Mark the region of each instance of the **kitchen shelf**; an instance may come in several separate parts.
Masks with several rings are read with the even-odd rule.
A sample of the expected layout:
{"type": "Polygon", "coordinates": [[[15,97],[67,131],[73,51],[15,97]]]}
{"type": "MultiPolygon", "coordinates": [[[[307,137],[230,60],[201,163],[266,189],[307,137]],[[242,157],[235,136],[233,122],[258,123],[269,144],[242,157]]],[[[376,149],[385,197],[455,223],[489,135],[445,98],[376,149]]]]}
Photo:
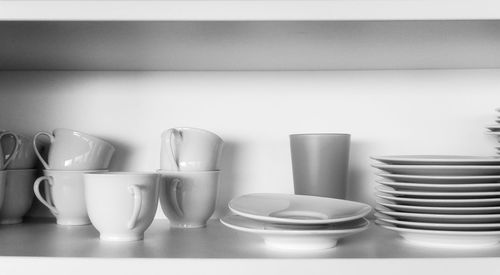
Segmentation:
{"type": "Polygon", "coordinates": [[[326,259],[349,258],[437,258],[500,257],[500,246],[481,249],[451,249],[421,246],[408,243],[402,239],[396,234],[372,224],[369,229],[359,234],[342,239],[336,248],[324,250],[304,252],[294,252],[270,249],[266,247],[261,238],[255,235],[235,231],[224,226],[219,222],[214,220],[210,222],[207,228],[186,230],[180,229],[170,229],[167,220],[157,219],[146,233],[144,241],[119,243],[111,242],[103,242],[98,239],[98,233],[91,225],[85,226],[62,226],[51,223],[30,223],[0,227],[0,256],[35,257],[85,257],[108,258],[200,258],[246,259],[295,258],[326,259]]]}
{"type": "Polygon", "coordinates": [[[129,1],[111,0],[99,1],[52,1],[39,0],[35,1],[0,1],[0,20],[13,20],[32,21],[47,20],[51,21],[72,20],[98,21],[103,20],[134,21],[163,20],[188,21],[225,21],[229,20],[238,21],[312,20],[457,20],[500,19],[500,9],[498,9],[498,1],[492,0],[344,0],[259,0],[255,1],[247,0],[189,0],[129,1]]]}

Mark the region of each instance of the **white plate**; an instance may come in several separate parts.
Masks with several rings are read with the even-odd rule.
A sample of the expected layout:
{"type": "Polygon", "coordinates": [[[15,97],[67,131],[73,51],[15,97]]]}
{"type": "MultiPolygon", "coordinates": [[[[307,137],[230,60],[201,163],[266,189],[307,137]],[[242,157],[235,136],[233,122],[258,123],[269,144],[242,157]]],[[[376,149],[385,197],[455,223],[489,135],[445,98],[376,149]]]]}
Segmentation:
{"type": "Polygon", "coordinates": [[[245,195],[235,198],[229,202],[228,206],[231,211],[241,216],[257,220],[286,224],[320,224],[341,222],[358,219],[363,217],[370,213],[372,209],[369,205],[357,202],[345,200],[311,196],[283,194],[269,194],[264,193],[245,195]]]}
{"type": "Polygon", "coordinates": [[[408,221],[421,222],[434,222],[457,223],[489,223],[493,222],[497,223],[500,222],[500,214],[440,214],[418,213],[399,212],[394,210],[388,209],[382,206],[377,206],[375,209],[383,214],[396,218],[401,219],[408,221]]]}
{"type": "Polygon", "coordinates": [[[482,207],[442,207],[424,206],[420,206],[404,205],[393,203],[387,201],[377,200],[377,203],[390,209],[402,212],[415,213],[440,214],[500,214],[500,206],[482,207]]]}
{"type": "Polygon", "coordinates": [[[396,190],[401,190],[424,191],[431,191],[454,192],[469,192],[492,191],[500,191],[500,183],[485,183],[463,184],[439,184],[419,183],[397,182],[380,179],[377,179],[376,182],[382,185],[388,186],[393,188],[396,190]]]}
{"type": "Polygon", "coordinates": [[[445,223],[423,222],[415,222],[398,220],[386,215],[379,213],[375,213],[376,219],[386,222],[390,224],[403,226],[407,228],[422,229],[448,230],[476,231],[500,230],[500,223],[445,223]]]}
{"type": "Polygon", "coordinates": [[[387,164],[406,165],[500,165],[500,158],[496,157],[482,156],[472,156],[450,155],[395,155],[393,156],[375,156],[371,158],[387,164]]]}
{"type": "Polygon", "coordinates": [[[457,199],[428,198],[414,198],[398,197],[381,193],[374,193],[377,197],[381,198],[401,204],[406,205],[424,206],[443,207],[455,207],[459,206],[468,207],[497,206],[500,206],[500,198],[479,198],[457,199]]]}
{"type": "Polygon", "coordinates": [[[220,219],[221,223],[235,230],[256,234],[262,237],[267,246],[282,249],[300,250],[321,249],[326,249],[336,246],[337,242],[340,238],[361,232],[368,228],[369,222],[365,219],[360,219],[342,223],[323,225],[319,230],[317,225],[312,225],[313,230],[300,229],[307,226],[301,225],[298,230],[296,225],[278,225],[250,219],[236,215],[230,215],[220,219]]]}
{"type": "Polygon", "coordinates": [[[473,198],[500,197],[500,191],[480,192],[446,192],[424,191],[396,190],[390,187],[381,185],[375,187],[376,190],[380,192],[397,196],[412,197],[412,198],[419,197],[434,197],[447,198],[451,197],[458,198],[473,198]]]}
{"type": "Polygon", "coordinates": [[[500,124],[496,124],[492,125],[487,125],[486,128],[492,131],[500,131],[500,124]]]}
{"type": "Polygon", "coordinates": [[[394,174],[415,175],[443,176],[471,176],[500,175],[500,166],[496,165],[427,165],[400,165],[378,164],[372,164],[372,166],[383,171],[394,174]]]}
{"type": "Polygon", "coordinates": [[[449,184],[460,184],[464,183],[468,184],[475,183],[500,182],[500,175],[478,176],[440,176],[418,175],[414,175],[392,174],[377,174],[378,176],[400,182],[419,182],[426,183],[449,184]]]}
{"type": "Polygon", "coordinates": [[[434,230],[414,229],[395,226],[384,222],[376,221],[377,224],[384,228],[397,232],[406,240],[413,243],[432,246],[455,248],[467,248],[486,247],[496,245],[498,245],[500,241],[500,231],[456,231],[434,230]]]}

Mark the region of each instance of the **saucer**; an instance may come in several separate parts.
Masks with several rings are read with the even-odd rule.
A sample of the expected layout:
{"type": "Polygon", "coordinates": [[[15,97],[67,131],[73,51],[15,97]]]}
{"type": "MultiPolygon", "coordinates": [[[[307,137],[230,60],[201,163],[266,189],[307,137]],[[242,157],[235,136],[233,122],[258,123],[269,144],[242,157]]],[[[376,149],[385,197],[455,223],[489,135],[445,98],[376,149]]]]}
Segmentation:
{"type": "Polygon", "coordinates": [[[422,206],[404,205],[386,202],[377,199],[377,203],[390,209],[402,212],[413,213],[441,214],[500,214],[500,206],[482,207],[444,207],[422,206]]]}
{"type": "Polygon", "coordinates": [[[375,156],[370,158],[387,164],[406,165],[500,165],[500,158],[498,157],[470,156],[452,155],[396,155],[392,156],[375,156]]]}
{"type": "Polygon", "coordinates": [[[375,191],[376,190],[383,193],[390,194],[395,196],[414,197],[433,197],[448,198],[448,197],[461,198],[478,197],[476,198],[496,197],[500,197],[500,191],[473,192],[450,192],[428,191],[422,191],[400,190],[396,190],[390,187],[380,185],[375,187],[375,191]]]}
{"type": "Polygon", "coordinates": [[[415,191],[431,191],[454,192],[469,192],[492,191],[500,191],[500,183],[488,183],[456,184],[437,184],[421,183],[399,182],[385,180],[381,179],[377,179],[376,182],[382,185],[391,187],[398,191],[408,190],[415,191]]]}
{"type": "Polygon", "coordinates": [[[281,225],[275,225],[260,221],[250,219],[236,215],[230,215],[220,219],[221,223],[230,228],[239,231],[256,234],[263,238],[266,245],[273,248],[292,250],[310,250],[325,249],[335,247],[339,239],[353,234],[361,232],[368,228],[369,223],[365,218],[337,224],[331,224],[321,228],[308,230],[304,229],[296,229],[295,226],[289,227],[281,225]]]}
{"type": "Polygon", "coordinates": [[[263,194],[251,194],[245,195],[235,198],[229,202],[228,206],[231,211],[241,216],[256,220],[286,224],[320,224],[335,223],[359,219],[370,213],[372,209],[369,205],[352,201],[322,197],[298,195],[261,193],[263,194]]]}
{"type": "Polygon", "coordinates": [[[450,176],[475,176],[500,175],[500,165],[400,165],[378,164],[372,164],[372,166],[383,171],[390,173],[401,175],[407,175],[450,176]]]}
{"type": "Polygon", "coordinates": [[[425,183],[448,184],[460,184],[464,183],[468,184],[475,183],[483,183],[500,182],[500,175],[495,175],[473,176],[443,176],[421,175],[417,175],[395,174],[383,174],[377,174],[377,176],[401,182],[420,182],[425,183]]]}
{"type": "Polygon", "coordinates": [[[384,207],[377,206],[376,210],[381,213],[392,217],[414,222],[435,222],[458,223],[489,223],[493,222],[495,223],[500,222],[500,214],[439,214],[417,213],[400,212],[388,209],[384,207]]]}
{"type": "Polygon", "coordinates": [[[452,231],[456,230],[465,231],[483,231],[500,230],[500,223],[450,223],[428,222],[414,222],[410,221],[398,220],[386,215],[379,213],[375,213],[375,217],[379,220],[390,224],[403,226],[407,228],[420,229],[448,230],[452,231]]]}
{"type": "Polygon", "coordinates": [[[491,206],[500,206],[500,198],[417,198],[397,197],[392,195],[380,193],[375,193],[376,196],[384,199],[406,205],[425,206],[433,206],[437,207],[441,206],[445,207],[449,206],[458,207],[472,206],[470,207],[491,206]]]}

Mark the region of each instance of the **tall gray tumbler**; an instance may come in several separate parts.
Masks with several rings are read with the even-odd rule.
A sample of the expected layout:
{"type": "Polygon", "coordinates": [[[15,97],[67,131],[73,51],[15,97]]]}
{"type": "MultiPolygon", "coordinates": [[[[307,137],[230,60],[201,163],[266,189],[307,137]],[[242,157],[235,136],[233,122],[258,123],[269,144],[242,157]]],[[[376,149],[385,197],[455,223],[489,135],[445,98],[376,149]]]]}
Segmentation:
{"type": "Polygon", "coordinates": [[[290,139],[294,186],[295,194],[302,195],[310,195],[344,199],[346,195],[350,142],[350,134],[325,133],[319,134],[296,134],[290,135],[290,139]]]}

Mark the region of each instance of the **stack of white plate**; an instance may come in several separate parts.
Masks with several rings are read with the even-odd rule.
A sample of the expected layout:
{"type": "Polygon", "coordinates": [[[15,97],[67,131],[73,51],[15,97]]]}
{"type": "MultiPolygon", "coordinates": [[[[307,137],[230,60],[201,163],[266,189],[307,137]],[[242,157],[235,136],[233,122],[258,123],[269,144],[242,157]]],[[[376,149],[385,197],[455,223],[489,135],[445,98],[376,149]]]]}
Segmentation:
{"type": "Polygon", "coordinates": [[[239,231],[256,234],[263,238],[266,245],[276,248],[301,250],[308,249],[324,249],[334,247],[340,238],[361,232],[367,228],[369,223],[364,217],[371,212],[372,208],[367,204],[344,200],[320,197],[283,194],[249,194],[233,199],[229,204],[229,208],[234,214],[221,218],[221,222],[228,227],[239,231]]]}
{"type": "Polygon", "coordinates": [[[397,232],[408,241],[431,245],[462,247],[497,245],[500,241],[500,157],[456,156],[430,156],[408,155],[406,156],[389,156],[373,157],[378,163],[372,165],[382,171],[376,175],[382,178],[376,180],[379,184],[376,188],[377,205],[376,222],[383,227],[397,232]]]}
{"type": "MultiPolygon", "coordinates": [[[[497,108],[496,110],[497,114],[496,121],[495,119],[495,124],[489,125],[486,127],[488,130],[487,134],[493,135],[496,136],[500,144],[500,108],[497,108]]],[[[497,154],[500,154],[500,146],[498,147],[496,147],[497,154]]]]}

